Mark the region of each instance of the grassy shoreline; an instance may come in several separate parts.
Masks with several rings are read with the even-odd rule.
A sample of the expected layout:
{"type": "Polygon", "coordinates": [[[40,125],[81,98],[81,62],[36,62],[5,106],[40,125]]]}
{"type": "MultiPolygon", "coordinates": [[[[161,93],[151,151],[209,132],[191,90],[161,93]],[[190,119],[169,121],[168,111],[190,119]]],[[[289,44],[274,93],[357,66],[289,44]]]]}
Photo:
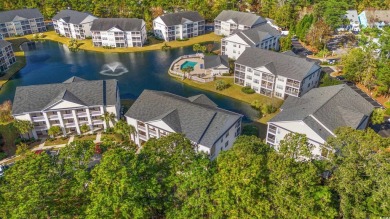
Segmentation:
{"type": "Polygon", "coordinates": [[[0,77],[0,89],[7,83],[12,76],[24,67],[25,67],[26,63],[26,58],[23,50],[21,50],[20,45],[25,42],[26,42],[30,41],[27,38],[23,37],[18,37],[20,38],[11,39],[7,39],[8,42],[12,43],[12,46],[13,50],[16,60],[16,61],[13,65],[12,64],[8,70],[6,70],[4,75],[0,77]]]}
{"type": "MultiPolygon", "coordinates": [[[[161,50],[161,47],[165,44],[173,48],[178,48],[182,47],[191,46],[198,43],[210,42],[215,41],[219,42],[223,37],[216,35],[213,33],[209,33],[200,36],[194,37],[184,41],[175,41],[167,42],[161,41],[163,42],[152,40],[153,41],[151,45],[146,45],[143,47],[136,47],[118,48],[106,49],[102,47],[94,47],[91,39],[79,40],[78,42],[80,45],[79,49],[81,50],[97,52],[112,53],[124,53],[141,52],[148,51],[161,50]]],[[[43,33],[44,37],[38,40],[48,40],[61,43],[67,45],[71,39],[64,37],[62,37],[55,33],[55,31],[49,31],[43,33]]],[[[26,38],[33,41],[33,34],[30,35],[26,35],[22,37],[15,37],[7,39],[8,40],[23,38],[26,38]]]]}
{"type": "MultiPolygon", "coordinates": [[[[199,89],[208,91],[212,92],[232,98],[245,103],[250,104],[255,100],[259,101],[263,104],[272,104],[278,108],[283,104],[283,100],[275,98],[270,98],[256,93],[252,94],[247,94],[241,91],[241,86],[234,84],[233,78],[219,78],[215,81],[204,83],[199,83],[188,79],[180,80],[182,79],[169,74],[178,81],[183,83],[189,86],[195,87],[199,89]],[[231,85],[230,87],[224,90],[220,91],[215,89],[215,84],[217,80],[222,80],[231,85]]],[[[265,116],[255,121],[260,123],[265,124],[276,115],[277,115],[278,111],[276,112],[265,116]]]]}

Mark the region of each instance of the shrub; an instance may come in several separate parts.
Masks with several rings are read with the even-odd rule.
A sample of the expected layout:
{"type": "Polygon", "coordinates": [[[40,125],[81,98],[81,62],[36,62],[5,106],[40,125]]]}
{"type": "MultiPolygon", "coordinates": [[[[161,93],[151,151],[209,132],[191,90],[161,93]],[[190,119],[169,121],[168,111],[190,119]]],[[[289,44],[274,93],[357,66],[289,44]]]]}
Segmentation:
{"type": "Polygon", "coordinates": [[[242,135],[253,136],[251,135],[258,137],[258,132],[259,132],[257,127],[254,125],[246,125],[243,127],[242,134],[242,135]]]}
{"type": "Polygon", "coordinates": [[[222,73],[222,76],[231,76],[233,74],[229,73],[222,73]]]}
{"type": "Polygon", "coordinates": [[[389,116],[390,116],[390,108],[388,108],[385,110],[385,114],[389,116]]]}
{"type": "Polygon", "coordinates": [[[0,152],[0,160],[7,158],[7,154],[4,152],[0,152]]]}
{"type": "Polygon", "coordinates": [[[246,86],[242,88],[241,91],[247,94],[251,94],[255,93],[255,89],[254,91],[251,87],[248,86],[246,86]]]}
{"type": "Polygon", "coordinates": [[[185,38],[181,39],[177,39],[177,41],[186,41],[190,39],[188,38],[185,38]]]}
{"type": "Polygon", "coordinates": [[[276,112],[277,108],[275,107],[271,104],[266,104],[262,106],[261,109],[262,113],[265,114],[270,114],[276,112]]]}
{"type": "Polygon", "coordinates": [[[219,81],[216,81],[215,87],[217,88],[215,89],[220,91],[225,89],[229,87],[230,85],[231,84],[224,82],[226,81],[221,80],[217,80],[219,81]]]}
{"type": "Polygon", "coordinates": [[[61,140],[65,140],[69,138],[67,136],[63,136],[62,138],[61,136],[61,140]]]}
{"type": "Polygon", "coordinates": [[[259,109],[263,106],[262,105],[260,101],[259,100],[255,100],[251,102],[251,107],[258,110],[259,109]]]}

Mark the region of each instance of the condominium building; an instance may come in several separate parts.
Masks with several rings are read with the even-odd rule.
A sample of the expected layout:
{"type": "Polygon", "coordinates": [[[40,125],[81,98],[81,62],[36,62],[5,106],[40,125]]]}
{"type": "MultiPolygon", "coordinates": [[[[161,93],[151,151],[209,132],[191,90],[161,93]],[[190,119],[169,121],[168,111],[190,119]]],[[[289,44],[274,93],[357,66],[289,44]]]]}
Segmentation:
{"type": "Polygon", "coordinates": [[[46,28],[44,22],[43,16],[38,9],[22,9],[20,10],[16,10],[4,11],[0,12],[0,33],[4,38],[9,37],[18,36],[46,31],[46,28]]]}
{"type": "Polygon", "coordinates": [[[358,16],[359,21],[362,28],[364,28],[368,27],[375,28],[373,27],[380,28],[390,25],[390,10],[380,10],[371,9],[361,12],[358,16]]]}
{"type": "Polygon", "coordinates": [[[336,129],[340,127],[350,127],[356,129],[364,129],[368,126],[371,114],[374,108],[372,104],[347,85],[338,85],[312,89],[301,97],[288,97],[281,107],[282,111],[268,122],[267,137],[266,142],[278,151],[280,142],[289,133],[298,133],[306,135],[308,142],[312,147],[312,154],[317,158],[322,159],[327,157],[334,149],[328,148],[325,143],[329,137],[334,137],[336,129]]]}
{"type": "Polygon", "coordinates": [[[185,11],[187,12],[182,12],[162,15],[153,20],[153,27],[155,36],[162,39],[166,41],[174,41],[174,40],[190,38],[201,35],[205,33],[205,20],[198,12],[192,11],[185,11]]]}
{"type": "Polygon", "coordinates": [[[12,44],[7,41],[0,39],[0,72],[2,72],[8,69],[9,69],[10,66],[16,62],[16,59],[12,48],[12,44]]]}
{"type": "Polygon", "coordinates": [[[221,151],[230,149],[234,142],[241,132],[241,125],[242,115],[225,110],[217,107],[218,106],[203,94],[194,96],[187,98],[165,92],[148,90],[144,90],[125,115],[128,123],[136,128],[135,143],[141,147],[149,138],[159,138],[167,135],[171,133],[182,133],[196,146],[198,151],[203,151],[209,154],[211,159],[216,158],[221,151]]]}
{"type": "Polygon", "coordinates": [[[103,46],[118,47],[142,47],[146,40],[147,39],[145,23],[144,20],[135,18],[100,18],[95,20],[94,20],[91,28],[93,45],[97,47],[103,46]]]}
{"type": "Polygon", "coordinates": [[[235,71],[234,76],[235,84],[251,87],[255,92],[266,96],[284,99],[288,96],[295,96],[297,97],[302,95],[318,85],[320,78],[321,67],[314,62],[307,61],[305,58],[298,57],[292,54],[292,52],[282,53],[275,52],[268,50],[256,48],[247,48],[235,62],[235,71]]]}
{"type": "MultiPolygon", "coordinates": [[[[120,105],[119,88],[115,79],[107,80],[100,80],[88,81],[77,77],[73,77],[61,83],[41,85],[23,86],[17,87],[13,103],[12,114],[16,120],[26,120],[33,123],[33,128],[29,135],[38,138],[43,136],[47,136],[50,127],[55,126],[61,127],[62,135],[75,134],[81,134],[80,127],[85,124],[93,131],[102,130],[108,128],[105,122],[102,118],[105,112],[113,113],[118,120],[120,116],[120,105]]],[[[109,126],[114,125],[110,121],[109,126]]]]}
{"type": "Polygon", "coordinates": [[[214,20],[214,30],[215,34],[220,35],[229,36],[239,31],[246,30],[250,29],[263,24],[267,23],[267,21],[262,17],[251,13],[243,12],[228,10],[223,10],[214,20]]]}
{"type": "Polygon", "coordinates": [[[277,51],[279,50],[279,40],[281,36],[280,32],[270,25],[266,23],[251,29],[238,32],[230,36],[226,37],[221,40],[221,53],[227,56],[232,59],[236,59],[243,53],[245,49],[250,47],[255,48],[267,49],[277,51]]]}
{"type": "Polygon", "coordinates": [[[52,19],[55,32],[61,35],[69,38],[80,39],[84,39],[92,36],[90,31],[92,24],[93,20],[97,19],[96,17],[88,13],[71,10],[63,10],[56,14],[52,19]]]}

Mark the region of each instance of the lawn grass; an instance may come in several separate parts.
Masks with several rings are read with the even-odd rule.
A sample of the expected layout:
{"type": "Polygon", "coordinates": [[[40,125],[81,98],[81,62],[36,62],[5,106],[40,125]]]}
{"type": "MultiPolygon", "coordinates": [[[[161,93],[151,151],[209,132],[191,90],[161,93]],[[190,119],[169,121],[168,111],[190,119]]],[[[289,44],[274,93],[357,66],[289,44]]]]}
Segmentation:
{"type": "Polygon", "coordinates": [[[27,38],[23,37],[18,37],[20,38],[8,39],[6,40],[11,43],[12,43],[12,46],[16,60],[16,62],[12,65],[11,65],[9,69],[4,72],[5,73],[4,75],[0,77],[0,88],[6,83],[7,83],[10,78],[17,72],[23,68],[26,64],[26,58],[23,50],[20,49],[20,45],[25,42],[26,42],[30,41],[27,38]]]}
{"type": "Polygon", "coordinates": [[[254,101],[257,100],[261,102],[259,103],[265,104],[267,103],[272,104],[276,107],[279,108],[283,102],[283,100],[275,98],[270,98],[256,93],[252,94],[247,94],[241,91],[242,87],[237,85],[233,83],[234,78],[220,78],[214,81],[205,83],[199,83],[188,79],[182,80],[177,78],[177,80],[182,82],[186,84],[203,90],[207,90],[233,98],[247,103],[250,104],[254,101]],[[222,80],[231,85],[230,86],[230,87],[221,91],[215,89],[215,85],[217,80],[222,80]]]}
{"type": "Polygon", "coordinates": [[[122,142],[122,136],[119,134],[106,134],[106,133],[102,135],[102,139],[104,138],[108,138],[113,140],[111,141],[122,142]]]}
{"type": "MultiPolygon", "coordinates": [[[[107,49],[100,47],[94,47],[91,39],[79,40],[80,45],[79,49],[84,50],[90,51],[110,53],[110,52],[115,53],[121,53],[138,52],[156,50],[161,50],[162,45],[166,44],[172,48],[177,48],[186,46],[190,46],[197,43],[210,42],[215,41],[219,42],[223,37],[216,35],[213,33],[209,33],[203,35],[191,38],[185,41],[176,41],[166,42],[158,40],[153,38],[149,38],[149,44],[142,47],[117,48],[107,49]]],[[[44,34],[43,40],[49,40],[62,43],[67,45],[70,40],[69,38],[59,36],[55,31],[50,31],[42,33],[44,34]]],[[[29,35],[25,35],[24,38],[31,40],[33,39],[33,34],[29,35]]],[[[9,38],[12,39],[17,39],[20,37],[9,38]]]]}
{"type": "Polygon", "coordinates": [[[47,140],[45,141],[44,146],[49,146],[58,145],[67,144],[69,140],[69,138],[63,139],[61,138],[63,137],[60,137],[53,140],[54,141],[47,140]]]}
{"type": "Polygon", "coordinates": [[[90,140],[95,141],[96,139],[96,134],[92,135],[82,135],[78,137],[77,135],[74,140],[78,140],[81,141],[90,140]]]}

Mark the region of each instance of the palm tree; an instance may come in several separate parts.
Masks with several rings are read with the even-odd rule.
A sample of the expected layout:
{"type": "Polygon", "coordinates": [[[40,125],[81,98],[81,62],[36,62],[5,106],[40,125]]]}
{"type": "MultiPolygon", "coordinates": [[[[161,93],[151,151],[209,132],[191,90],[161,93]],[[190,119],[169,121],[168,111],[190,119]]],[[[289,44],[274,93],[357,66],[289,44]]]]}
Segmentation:
{"type": "Polygon", "coordinates": [[[109,123],[111,120],[114,125],[114,122],[113,122],[116,117],[114,113],[105,112],[101,117],[101,119],[103,119],[105,121],[107,129],[109,127],[109,123]]]}

